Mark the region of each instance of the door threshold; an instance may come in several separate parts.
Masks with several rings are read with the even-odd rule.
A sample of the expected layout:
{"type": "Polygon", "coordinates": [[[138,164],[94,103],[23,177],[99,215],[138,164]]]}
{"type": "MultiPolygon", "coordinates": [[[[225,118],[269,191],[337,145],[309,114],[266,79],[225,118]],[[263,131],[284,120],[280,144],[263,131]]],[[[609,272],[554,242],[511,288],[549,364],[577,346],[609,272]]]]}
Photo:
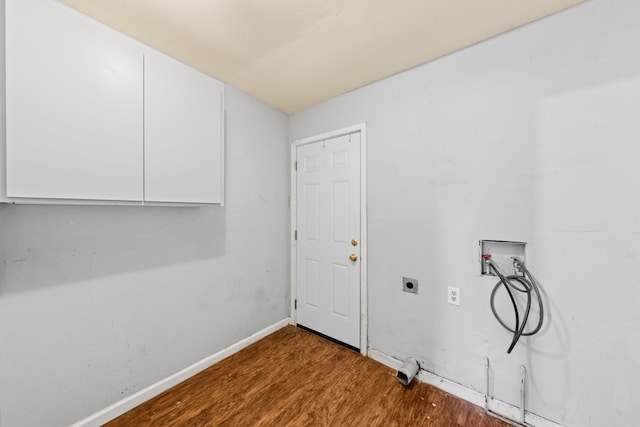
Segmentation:
{"type": "Polygon", "coordinates": [[[360,353],[360,349],[354,346],[348,344],[326,335],[300,324],[295,325],[301,329],[306,331],[337,344],[355,352],[360,353]]]}

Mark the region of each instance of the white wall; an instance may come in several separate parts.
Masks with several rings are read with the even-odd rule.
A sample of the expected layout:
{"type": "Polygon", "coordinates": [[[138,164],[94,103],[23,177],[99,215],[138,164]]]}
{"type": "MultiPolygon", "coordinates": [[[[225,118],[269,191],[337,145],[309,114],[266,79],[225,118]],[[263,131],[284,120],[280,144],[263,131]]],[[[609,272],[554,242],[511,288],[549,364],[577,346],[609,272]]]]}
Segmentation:
{"type": "Polygon", "coordinates": [[[227,113],[226,206],[193,208],[81,206],[0,206],[0,427],[67,426],[288,316],[287,116],[228,86],[225,98],[227,113]]]}
{"type": "Polygon", "coordinates": [[[636,0],[591,0],[572,9],[311,108],[291,116],[289,138],[293,140],[362,122],[367,122],[368,151],[369,245],[369,346],[401,359],[410,355],[418,357],[426,369],[483,393],[485,357],[492,358],[493,368],[492,394],[517,405],[521,363],[530,369],[527,409],[568,426],[636,426],[637,385],[640,381],[640,223],[640,50],[640,3],[636,0]],[[544,332],[519,344],[510,356],[505,353],[511,338],[492,317],[488,300],[494,281],[479,276],[478,241],[484,239],[528,241],[527,263],[546,292],[550,314],[544,332]],[[403,274],[420,280],[420,293],[416,296],[400,291],[403,274]],[[462,307],[446,305],[446,286],[460,286],[462,307]]]}

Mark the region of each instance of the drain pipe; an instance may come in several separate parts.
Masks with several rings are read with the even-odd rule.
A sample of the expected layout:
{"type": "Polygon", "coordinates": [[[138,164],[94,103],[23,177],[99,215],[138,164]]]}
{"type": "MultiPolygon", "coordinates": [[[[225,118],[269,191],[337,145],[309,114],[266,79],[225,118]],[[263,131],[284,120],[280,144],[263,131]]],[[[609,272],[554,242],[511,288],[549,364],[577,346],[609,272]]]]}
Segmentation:
{"type": "Polygon", "coordinates": [[[419,364],[415,358],[409,356],[404,362],[400,368],[397,372],[396,376],[401,383],[406,386],[410,384],[410,383],[417,374],[420,368],[419,364]]]}
{"type": "Polygon", "coordinates": [[[513,420],[489,409],[489,402],[490,396],[489,392],[490,376],[490,361],[487,357],[486,372],[486,388],[484,412],[490,417],[495,418],[515,427],[535,427],[525,421],[525,403],[526,369],[524,365],[521,366],[521,381],[520,400],[521,400],[519,409],[520,411],[520,421],[513,420]]]}

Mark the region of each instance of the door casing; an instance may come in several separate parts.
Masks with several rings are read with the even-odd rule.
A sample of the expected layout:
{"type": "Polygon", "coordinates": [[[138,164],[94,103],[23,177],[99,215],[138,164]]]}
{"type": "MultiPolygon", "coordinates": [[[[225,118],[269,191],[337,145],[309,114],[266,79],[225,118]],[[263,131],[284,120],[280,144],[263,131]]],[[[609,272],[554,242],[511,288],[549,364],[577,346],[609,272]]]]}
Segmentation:
{"type": "Polygon", "coordinates": [[[290,214],[291,272],[290,270],[291,284],[290,292],[291,298],[290,310],[292,325],[297,324],[295,303],[297,299],[297,242],[296,238],[297,222],[297,179],[295,167],[297,160],[297,147],[316,142],[354,133],[360,132],[360,213],[360,284],[360,353],[366,356],[368,347],[367,333],[368,329],[367,302],[367,271],[368,255],[366,184],[366,123],[356,125],[297,140],[291,141],[290,152],[290,214]]]}

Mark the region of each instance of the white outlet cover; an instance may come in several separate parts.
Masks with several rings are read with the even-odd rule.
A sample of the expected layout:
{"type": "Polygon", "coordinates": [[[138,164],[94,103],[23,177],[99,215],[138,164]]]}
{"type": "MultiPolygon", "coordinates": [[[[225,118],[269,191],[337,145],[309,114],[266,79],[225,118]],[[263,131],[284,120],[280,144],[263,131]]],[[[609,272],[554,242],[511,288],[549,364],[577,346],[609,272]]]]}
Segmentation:
{"type": "Polygon", "coordinates": [[[452,305],[455,305],[460,306],[461,304],[460,292],[460,288],[454,287],[448,287],[447,298],[448,303],[452,305]]]}

